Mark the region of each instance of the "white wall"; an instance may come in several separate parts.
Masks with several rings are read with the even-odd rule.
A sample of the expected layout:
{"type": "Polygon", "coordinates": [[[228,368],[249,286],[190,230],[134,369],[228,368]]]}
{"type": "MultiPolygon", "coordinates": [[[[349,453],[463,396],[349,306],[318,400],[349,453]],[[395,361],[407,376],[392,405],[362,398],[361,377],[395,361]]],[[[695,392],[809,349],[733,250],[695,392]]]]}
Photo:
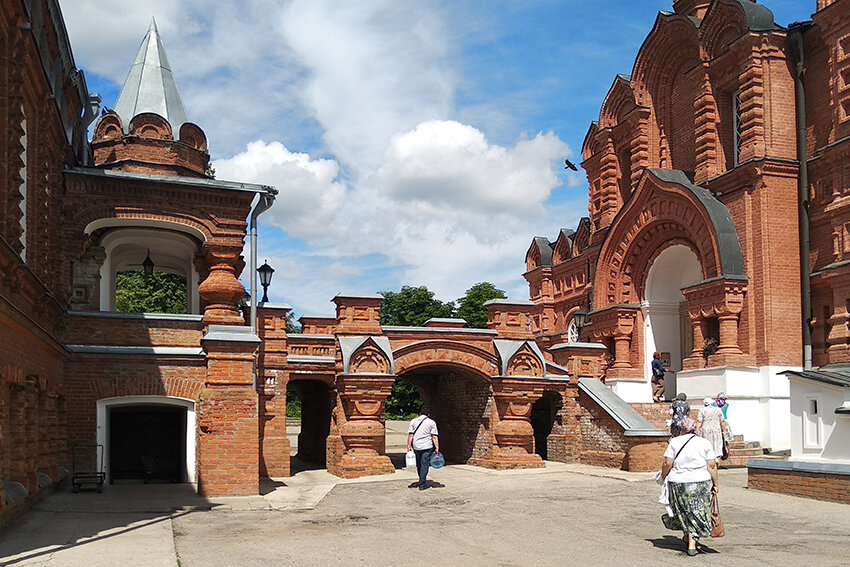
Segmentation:
{"type": "Polygon", "coordinates": [[[714,397],[721,391],[726,393],[729,404],[726,417],[735,435],[743,435],[745,441],[757,441],[764,447],[776,451],[791,449],[790,428],[790,401],[789,380],[781,372],[790,369],[786,367],[736,368],[717,367],[679,372],[677,376],[678,391],[686,393],[693,409],[698,410],[702,405],[702,398],[714,397]]]}
{"type": "Polygon", "coordinates": [[[843,388],[791,375],[790,382],[791,401],[790,405],[791,417],[790,429],[791,437],[791,460],[798,461],[829,462],[844,464],[850,464],[850,415],[840,415],[835,413],[835,409],[842,406],[846,403],[850,404],[850,388],[843,388]],[[813,412],[815,402],[817,413],[813,412]]]}

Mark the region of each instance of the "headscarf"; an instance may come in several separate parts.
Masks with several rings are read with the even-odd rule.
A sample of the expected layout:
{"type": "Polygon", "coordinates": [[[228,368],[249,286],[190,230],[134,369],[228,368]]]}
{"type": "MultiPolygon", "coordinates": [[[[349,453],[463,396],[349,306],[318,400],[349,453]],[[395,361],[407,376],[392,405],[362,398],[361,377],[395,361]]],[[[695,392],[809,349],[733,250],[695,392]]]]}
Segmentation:
{"type": "Polygon", "coordinates": [[[687,395],[683,392],[681,392],[677,394],[676,399],[682,401],[686,401],[687,399],[687,395]]]}
{"type": "Polygon", "coordinates": [[[727,403],[726,398],[725,392],[721,392],[717,394],[715,404],[718,407],[722,408],[727,403]]]}
{"type": "Polygon", "coordinates": [[[680,434],[694,433],[697,428],[697,423],[692,419],[687,417],[678,424],[680,434]]]}
{"type": "Polygon", "coordinates": [[[703,402],[706,407],[711,405],[714,401],[712,398],[708,397],[704,398],[703,402]]]}

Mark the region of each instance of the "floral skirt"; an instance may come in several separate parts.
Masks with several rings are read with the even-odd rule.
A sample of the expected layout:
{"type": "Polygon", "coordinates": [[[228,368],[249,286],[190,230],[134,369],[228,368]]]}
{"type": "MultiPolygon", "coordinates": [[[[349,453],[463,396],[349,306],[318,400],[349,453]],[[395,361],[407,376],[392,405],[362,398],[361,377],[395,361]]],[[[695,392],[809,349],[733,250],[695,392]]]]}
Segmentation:
{"type": "Polygon", "coordinates": [[[708,480],[699,482],[687,483],[669,482],[669,498],[674,517],[685,533],[691,533],[701,536],[709,536],[711,531],[710,512],[711,487],[713,482],[708,480]]]}

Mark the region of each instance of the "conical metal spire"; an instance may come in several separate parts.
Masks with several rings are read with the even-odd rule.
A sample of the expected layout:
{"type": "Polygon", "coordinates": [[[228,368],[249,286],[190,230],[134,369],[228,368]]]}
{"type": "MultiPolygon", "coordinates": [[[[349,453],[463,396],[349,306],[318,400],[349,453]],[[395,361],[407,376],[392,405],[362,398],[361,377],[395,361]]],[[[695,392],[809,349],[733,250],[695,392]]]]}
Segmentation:
{"type": "Polygon", "coordinates": [[[180,128],[188,119],[160,37],[153,17],[149,29],[141,45],[132,67],[119,95],[114,109],[121,119],[125,133],[129,131],[130,121],[140,114],[150,112],[158,114],[167,120],[171,126],[176,140],[179,136],[180,128]]]}

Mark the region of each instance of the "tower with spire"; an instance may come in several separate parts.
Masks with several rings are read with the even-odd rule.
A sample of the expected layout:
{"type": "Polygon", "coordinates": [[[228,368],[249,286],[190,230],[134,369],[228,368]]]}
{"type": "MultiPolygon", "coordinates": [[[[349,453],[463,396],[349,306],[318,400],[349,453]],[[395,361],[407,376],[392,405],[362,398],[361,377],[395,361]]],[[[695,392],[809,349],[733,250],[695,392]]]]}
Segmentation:
{"type": "Polygon", "coordinates": [[[207,176],[209,161],[206,136],[200,128],[189,121],[160,36],[153,17],[113,109],[105,109],[95,128],[92,143],[95,167],[130,172],[199,177],[207,176]]]}

